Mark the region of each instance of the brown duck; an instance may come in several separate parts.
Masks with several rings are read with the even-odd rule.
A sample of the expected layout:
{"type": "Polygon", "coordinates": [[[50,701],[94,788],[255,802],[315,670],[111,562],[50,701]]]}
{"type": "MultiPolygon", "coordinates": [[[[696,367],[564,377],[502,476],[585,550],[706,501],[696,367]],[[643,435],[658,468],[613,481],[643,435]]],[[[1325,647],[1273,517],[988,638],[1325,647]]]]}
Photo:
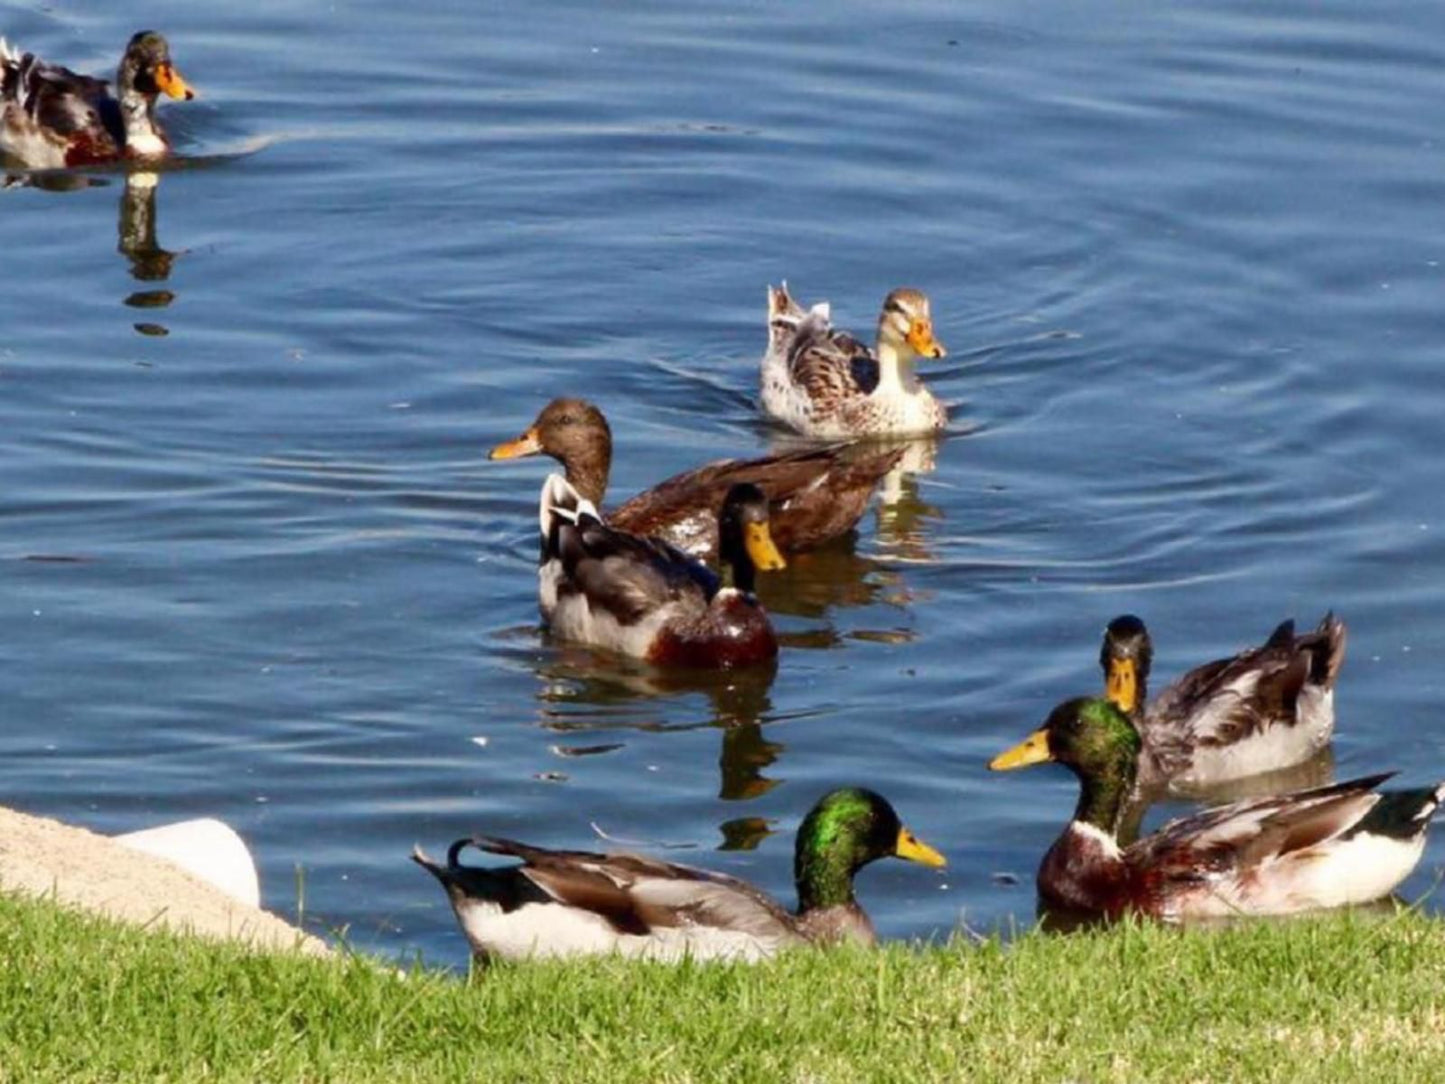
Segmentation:
{"type": "MultiPolygon", "coordinates": [[[[772,537],[780,550],[789,553],[816,547],[853,529],[866,508],[874,487],[900,459],[904,451],[832,445],[749,460],[722,459],[674,476],[605,512],[606,523],[634,535],[660,537],[695,557],[712,558],[718,551],[717,519],[727,493],[738,482],[752,482],[767,494],[772,537]]],[[[611,467],[612,439],[609,425],[599,408],[582,399],[558,398],[547,405],[521,437],[493,448],[490,458],[508,459],[545,453],[563,464],[568,482],[590,503],[601,510],[611,467]]]]}

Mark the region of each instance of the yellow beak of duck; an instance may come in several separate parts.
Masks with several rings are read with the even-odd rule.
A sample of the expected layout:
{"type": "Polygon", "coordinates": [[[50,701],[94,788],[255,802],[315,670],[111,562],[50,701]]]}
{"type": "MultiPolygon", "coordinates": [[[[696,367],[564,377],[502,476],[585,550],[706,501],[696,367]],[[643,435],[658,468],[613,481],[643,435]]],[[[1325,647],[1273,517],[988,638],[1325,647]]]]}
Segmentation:
{"type": "Polygon", "coordinates": [[[489,454],[489,458],[493,460],[505,460],[537,454],[543,450],[537,429],[534,425],[515,440],[501,444],[493,448],[489,454]]]}
{"type": "Polygon", "coordinates": [[[1135,709],[1138,697],[1137,671],[1136,660],[1132,658],[1116,658],[1110,660],[1106,683],[1106,695],[1124,714],[1131,714],[1135,709]]]}
{"type": "Polygon", "coordinates": [[[160,90],[173,99],[180,99],[191,100],[195,98],[195,92],[186,82],[169,62],[163,62],[155,70],[155,81],[160,90]]]}
{"type": "Polygon", "coordinates": [[[916,838],[909,828],[901,827],[898,834],[894,854],[900,858],[937,868],[946,866],[946,859],[941,853],[916,838]]]}
{"type": "Polygon", "coordinates": [[[1022,742],[992,759],[989,764],[990,770],[1003,771],[1013,770],[1053,760],[1050,752],[1047,730],[1041,728],[1033,732],[1022,742]]]}
{"type": "Polygon", "coordinates": [[[919,356],[936,359],[946,357],[946,349],[934,336],[931,320],[921,318],[913,320],[906,336],[907,343],[919,356]]]}
{"type": "Polygon", "coordinates": [[[749,557],[756,568],[760,571],[772,571],[785,569],[786,562],[774,543],[766,522],[755,522],[746,524],[744,543],[749,557]]]}

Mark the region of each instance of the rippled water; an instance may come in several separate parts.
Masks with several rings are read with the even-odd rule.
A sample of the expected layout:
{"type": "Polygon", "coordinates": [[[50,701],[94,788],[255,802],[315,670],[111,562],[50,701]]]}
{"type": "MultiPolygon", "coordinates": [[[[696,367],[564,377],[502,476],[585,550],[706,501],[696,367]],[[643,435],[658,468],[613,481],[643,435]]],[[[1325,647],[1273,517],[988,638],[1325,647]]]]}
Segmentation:
{"type": "MultiPolygon", "coordinates": [[[[442,896],[405,854],[481,828],[557,845],[588,845],[590,825],[790,892],[791,828],[819,792],[842,781],[874,784],[953,862],[946,872],[883,862],[860,877],[862,897],[888,936],[1031,921],[1034,865],[1073,806],[1074,782],[1060,769],[993,778],[983,765],[1065,696],[1097,687],[1097,637],[1110,616],[1132,609],[1151,623],[1160,678],[1333,607],[1351,624],[1334,762],[1340,776],[1397,766],[1412,783],[1444,777],[1440,326],[1445,158],[1437,138],[1445,12],[1419,5],[982,3],[600,4],[458,5],[445,11],[264,1],[231,10],[163,3],[149,10],[201,100],[162,108],[190,168],[168,171],[149,195],[110,175],[92,188],[0,191],[0,592],[5,803],[115,832],[207,812],[233,822],[257,850],[267,905],[292,915],[302,867],[308,925],[347,928],[360,945],[460,963],[465,951],[442,896]],[[893,285],[925,287],[950,356],[925,375],[955,406],[956,425],[890,515],[868,517],[855,544],[805,557],[763,587],[787,643],[775,674],[684,685],[542,639],[535,615],[535,500],[546,463],[485,461],[554,394],[586,395],[604,407],[618,439],[613,491],[620,497],[709,456],[756,454],[776,439],[752,408],[767,283],[782,280],[862,332],[893,285]]],[[[133,26],[115,16],[3,3],[0,30],[23,46],[89,70],[108,70],[133,26]]],[[[1427,889],[1445,858],[1440,831],[1406,894],[1427,889]]]]}

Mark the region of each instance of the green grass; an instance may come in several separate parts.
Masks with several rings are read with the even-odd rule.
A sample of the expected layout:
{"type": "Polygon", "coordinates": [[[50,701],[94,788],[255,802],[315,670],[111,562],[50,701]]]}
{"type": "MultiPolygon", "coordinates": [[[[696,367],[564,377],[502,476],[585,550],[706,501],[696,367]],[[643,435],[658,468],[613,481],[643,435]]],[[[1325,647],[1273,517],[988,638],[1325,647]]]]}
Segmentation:
{"type": "Polygon", "coordinates": [[[613,960],[493,968],[468,980],[415,968],[403,976],[357,956],[326,960],[249,954],[237,948],[124,928],[45,904],[0,896],[0,1080],[495,1081],[1212,1080],[1438,1080],[1445,1062],[1445,926],[1417,915],[1344,916],[1185,933],[1142,925],[1064,937],[1027,934],[1011,944],[796,954],[764,966],[645,965],[613,960]]]}

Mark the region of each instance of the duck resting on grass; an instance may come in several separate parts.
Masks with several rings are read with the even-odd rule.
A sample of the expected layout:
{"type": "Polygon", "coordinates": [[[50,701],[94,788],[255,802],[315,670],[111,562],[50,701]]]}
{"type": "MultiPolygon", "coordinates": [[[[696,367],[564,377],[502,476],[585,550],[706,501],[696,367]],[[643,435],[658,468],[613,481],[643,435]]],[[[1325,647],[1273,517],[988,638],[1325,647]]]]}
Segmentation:
{"type": "Polygon", "coordinates": [[[804,435],[827,439],[932,433],[947,425],[947,410],[917,378],[913,366],[917,358],[943,358],[947,352],[934,335],[929,299],[921,290],[905,287],[893,290],[884,301],[878,324],[875,350],[832,326],[826,302],[805,311],[793,300],[785,286],[769,287],[769,344],[761,363],[760,392],[763,412],[804,435]]]}
{"type": "MultiPolygon", "coordinates": [[[[813,548],[851,531],[863,514],[876,484],[899,462],[905,450],[875,451],[840,445],[794,451],[750,460],[722,459],[671,477],[605,513],[606,522],[622,531],[661,538],[697,557],[708,559],[716,555],[718,514],[730,487],[745,480],[758,486],[768,497],[770,530],[777,547],[785,554],[813,548]]],[[[546,453],[563,464],[568,482],[597,509],[602,510],[611,466],[612,438],[607,420],[596,406],[580,398],[558,398],[549,403],[521,436],[490,451],[491,459],[508,459],[546,453]]]]}
{"type": "Polygon", "coordinates": [[[440,881],[475,955],[480,959],[612,954],[669,961],[686,958],[756,960],[797,944],[874,943],[874,927],[854,896],[854,874],[877,858],[893,856],[939,868],[946,860],[904,826],[887,800],[869,789],[847,788],[831,791],[818,801],[797,830],[794,867],[799,909],[793,913],[749,883],[724,874],[628,853],[607,854],[551,850],[478,834],[452,843],[444,866],[416,847],[411,857],[440,881]],[[458,864],[459,853],[467,847],[522,860],[520,865],[486,869],[458,864]]]}
{"type": "Polygon", "coordinates": [[[1265,772],[1291,767],[1309,759],[1329,743],[1334,725],[1334,688],[1344,657],[1347,636],[1344,623],[1328,612],[1314,631],[1297,636],[1292,619],[1279,625],[1263,645],[1194,668],[1147,702],[1147,685],[1152,659],[1152,643],[1144,623],[1135,615],[1122,615],[1107,625],[1100,654],[1107,696],[1131,719],[1143,741],[1138,780],[1143,789],[1165,784],[1188,787],[1210,786],[1265,772]]]}
{"type": "Polygon", "coordinates": [[[140,31],[131,38],[118,66],[114,95],[107,80],[86,76],[44,61],[30,53],[19,54],[0,37],[0,157],[8,157],[32,169],[57,169],[108,163],[126,159],[158,159],[170,154],[170,145],[157,120],[155,108],[160,92],[174,99],[192,99],[196,95],[173,66],[166,38],[154,31],[140,31]]]}
{"type": "Polygon", "coordinates": [[[539,570],[539,609],[554,635],[615,651],[661,665],[722,669],[765,662],[777,655],[777,640],[764,610],[753,593],[756,572],[786,567],[769,533],[768,502],[759,487],[746,482],[730,487],[718,516],[719,559],[731,583],[726,582],[703,564],[662,540],[634,535],[605,524],[596,511],[562,476],[553,474],[544,483],[540,507],[541,551],[539,570]]]}
{"type": "Polygon", "coordinates": [[[1130,719],[1106,698],[1079,698],[1057,706],[1041,729],[990,762],[991,770],[1011,770],[1052,760],[1067,766],[1079,779],[1080,795],[1072,820],[1045,855],[1036,878],[1040,897],[1048,908],[1111,917],[1134,912],[1170,921],[1284,914],[1370,902],[1385,897],[1410,873],[1421,857],[1428,823],[1445,795],[1445,783],[1411,790],[1377,791],[1389,773],[1279,796],[1238,801],[1169,822],[1159,830],[1124,847],[1119,843],[1119,825],[1133,783],[1142,743],[1130,719]]]}

